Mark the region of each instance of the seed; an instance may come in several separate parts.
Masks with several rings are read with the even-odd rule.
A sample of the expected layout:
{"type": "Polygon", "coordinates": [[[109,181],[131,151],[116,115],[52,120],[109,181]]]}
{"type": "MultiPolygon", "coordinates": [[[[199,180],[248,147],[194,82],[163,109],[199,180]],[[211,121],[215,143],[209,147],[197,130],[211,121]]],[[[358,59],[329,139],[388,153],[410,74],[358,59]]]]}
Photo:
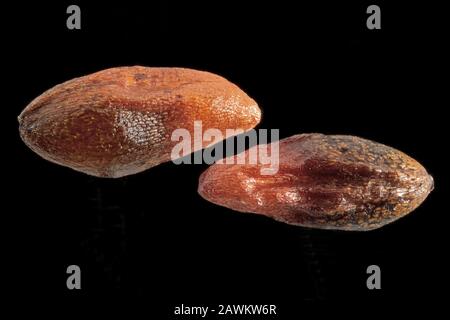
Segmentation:
{"type": "MultiPolygon", "coordinates": [[[[195,121],[202,121],[204,132],[209,128],[217,128],[225,133],[225,129],[232,128],[249,130],[258,124],[261,114],[256,102],[236,86],[220,76],[205,72],[180,68],[152,68],[135,66],[109,69],[65,82],[50,89],[32,101],[19,116],[21,138],[34,151],[47,160],[92,175],[102,177],[120,177],[136,173],[170,160],[172,148],[178,141],[171,141],[171,133],[178,128],[183,128],[192,133],[195,121]]],[[[192,151],[196,151],[206,146],[206,142],[197,146],[193,143],[192,151]]]]}
{"type": "MultiPolygon", "coordinates": [[[[364,231],[378,228],[408,214],[422,203],[433,188],[433,179],[419,163],[402,152],[381,144],[353,136],[312,134],[300,134],[275,142],[279,149],[279,170],[273,175],[261,175],[262,163],[237,165],[234,156],[222,162],[231,164],[214,164],[201,175],[198,190],[201,196],[214,203],[237,211],[261,214],[289,224],[322,229],[356,230],[364,231]]],[[[253,150],[256,146],[246,151],[246,158],[253,150]]],[[[269,150],[276,150],[271,144],[269,150]]]]}

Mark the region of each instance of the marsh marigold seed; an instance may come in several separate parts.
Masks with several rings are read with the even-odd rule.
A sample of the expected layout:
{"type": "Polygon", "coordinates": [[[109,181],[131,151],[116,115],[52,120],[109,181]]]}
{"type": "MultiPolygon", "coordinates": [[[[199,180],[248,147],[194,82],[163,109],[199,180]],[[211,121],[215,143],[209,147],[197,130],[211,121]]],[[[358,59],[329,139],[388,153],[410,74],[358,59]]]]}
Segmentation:
{"type": "MultiPolygon", "coordinates": [[[[171,141],[171,133],[180,127],[193,133],[195,121],[202,121],[203,132],[210,128],[217,128],[225,134],[225,129],[237,129],[250,130],[259,123],[261,114],[256,102],[236,86],[220,76],[211,73],[181,68],[154,68],[135,66],[109,69],[65,82],[50,89],[32,101],[19,116],[20,134],[24,142],[34,151],[45,159],[91,175],[103,177],[121,177],[139,172],[167,161],[171,160],[171,150],[178,141],[171,141]]],[[[198,147],[192,142],[192,151],[196,151],[208,145],[203,141],[198,147]]]]}
{"type": "MultiPolygon", "coordinates": [[[[313,134],[299,134],[277,142],[279,149],[279,171],[273,175],[261,175],[260,171],[262,164],[237,164],[231,159],[224,162],[229,164],[214,164],[201,175],[198,190],[201,196],[214,203],[237,211],[261,214],[289,224],[322,229],[357,230],[362,231],[376,229],[410,213],[422,203],[433,188],[433,179],[419,163],[405,154],[393,148],[371,141],[353,136],[313,134]]],[[[251,147],[246,153],[253,152],[251,147]]]]}

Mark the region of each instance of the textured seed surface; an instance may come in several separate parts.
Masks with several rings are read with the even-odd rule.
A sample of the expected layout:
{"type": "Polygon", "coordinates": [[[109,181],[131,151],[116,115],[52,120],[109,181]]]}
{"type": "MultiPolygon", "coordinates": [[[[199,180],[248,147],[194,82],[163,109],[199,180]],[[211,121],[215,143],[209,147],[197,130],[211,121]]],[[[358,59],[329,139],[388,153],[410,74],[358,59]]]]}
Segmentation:
{"type": "MultiPolygon", "coordinates": [[[[358,230],[363,231],[378,228],[395,220],[411,212],[421,204],[433,188],[433,179],[419,163],[400,151],[378,143],[352,136],[312,134],[300,134],[277,142],[279,149],[279,171],[274,175],[260,175],[261,164],[214,164],[200,176],[199,191],[200,195],[212,202],[238,211],[262,214],[290,224],[323,229],[358,230]]],[[[227,159],[227,163],[235,163],[235,156],[227,159]]],[[[246,151],[246,160],[251,151],[254,147],[246,151]]]]}
{"type": "Polygon", "coordinates": [[[169,160],[172,148],[179,141],[171,142],[171,135],[174,129],[181,128],[188,129],[193,138],[194,121],[202,121],[203,132],[209,128],[218,128],[224,135],[227,128],[252,129],[260,120],[260,111],[255,101],[236,86],[222,77],[206,72],[180,68],[153,68],[136,66],[107,69],[87,76],[74,79],[53,87],[31,102],[19,116],[20,134],[24,142],[33,150],[45,159],[95,176],[106,177],[119,177],[139,172],[169,160]]]}

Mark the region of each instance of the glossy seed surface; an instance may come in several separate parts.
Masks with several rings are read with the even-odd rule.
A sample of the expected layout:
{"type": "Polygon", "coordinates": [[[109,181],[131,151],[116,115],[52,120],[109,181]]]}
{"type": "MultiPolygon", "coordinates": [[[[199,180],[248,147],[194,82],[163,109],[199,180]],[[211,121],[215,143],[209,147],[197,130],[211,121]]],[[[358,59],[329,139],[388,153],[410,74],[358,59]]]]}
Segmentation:
{"type": "MultiPolygon", "coordinates": [[[[273,175],[261,175],[262,164],[235,164],[236,155],[226,160],[226,164],[214,164],[201,175],[198,190],[201,196],[214,203],[237,211],[261,214],[289,224],[322,229],[354,230],[363,231],[379,228],[404,216],[418,207],[425,199],[433,188],[433,179],[419,163],[402,152],[382,144],[353,136],[313,134],[299,134],[277,142],[279,150],[279,171],[273,175]]],[[[256,146],[246,151],[246,160],[249,154],[256,146]]]]}
{"type": "MultiPolygon", "coordinates": [[[[172,147],[179,141],[171,141],[171,134],[175,129],[186,128],[194,137],[194,121],[202,121],[202,132],[210,128],[220,129],[225,135],[225,129],[238,129],[249,130],[259,123],[261,114],[256,102],[234,84],[215,74],[185,68],[153,68],[136,66],[109,69],[65,82],[50,89],[32,101],[19,116],[20,136],[31,149],[47,160],[92,175],[102,177],[120,177],[136,173],[170,160],[172,147]]],[[[208,143],[201,141],[196,143],[192,141],[192,151],[207,147],[208,143]]]]}

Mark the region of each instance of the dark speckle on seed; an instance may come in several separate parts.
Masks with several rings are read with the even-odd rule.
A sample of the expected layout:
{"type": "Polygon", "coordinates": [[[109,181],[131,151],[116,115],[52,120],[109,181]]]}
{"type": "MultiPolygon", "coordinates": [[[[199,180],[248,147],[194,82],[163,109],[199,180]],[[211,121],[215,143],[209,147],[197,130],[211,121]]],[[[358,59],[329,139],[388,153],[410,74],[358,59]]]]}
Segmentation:
{"type": "Polygon", "coordinates": [[[146,79],[146,75],[142,73],[138,73],[134,74],[134,78],[137,82],[138,81],[146,79]]]}

